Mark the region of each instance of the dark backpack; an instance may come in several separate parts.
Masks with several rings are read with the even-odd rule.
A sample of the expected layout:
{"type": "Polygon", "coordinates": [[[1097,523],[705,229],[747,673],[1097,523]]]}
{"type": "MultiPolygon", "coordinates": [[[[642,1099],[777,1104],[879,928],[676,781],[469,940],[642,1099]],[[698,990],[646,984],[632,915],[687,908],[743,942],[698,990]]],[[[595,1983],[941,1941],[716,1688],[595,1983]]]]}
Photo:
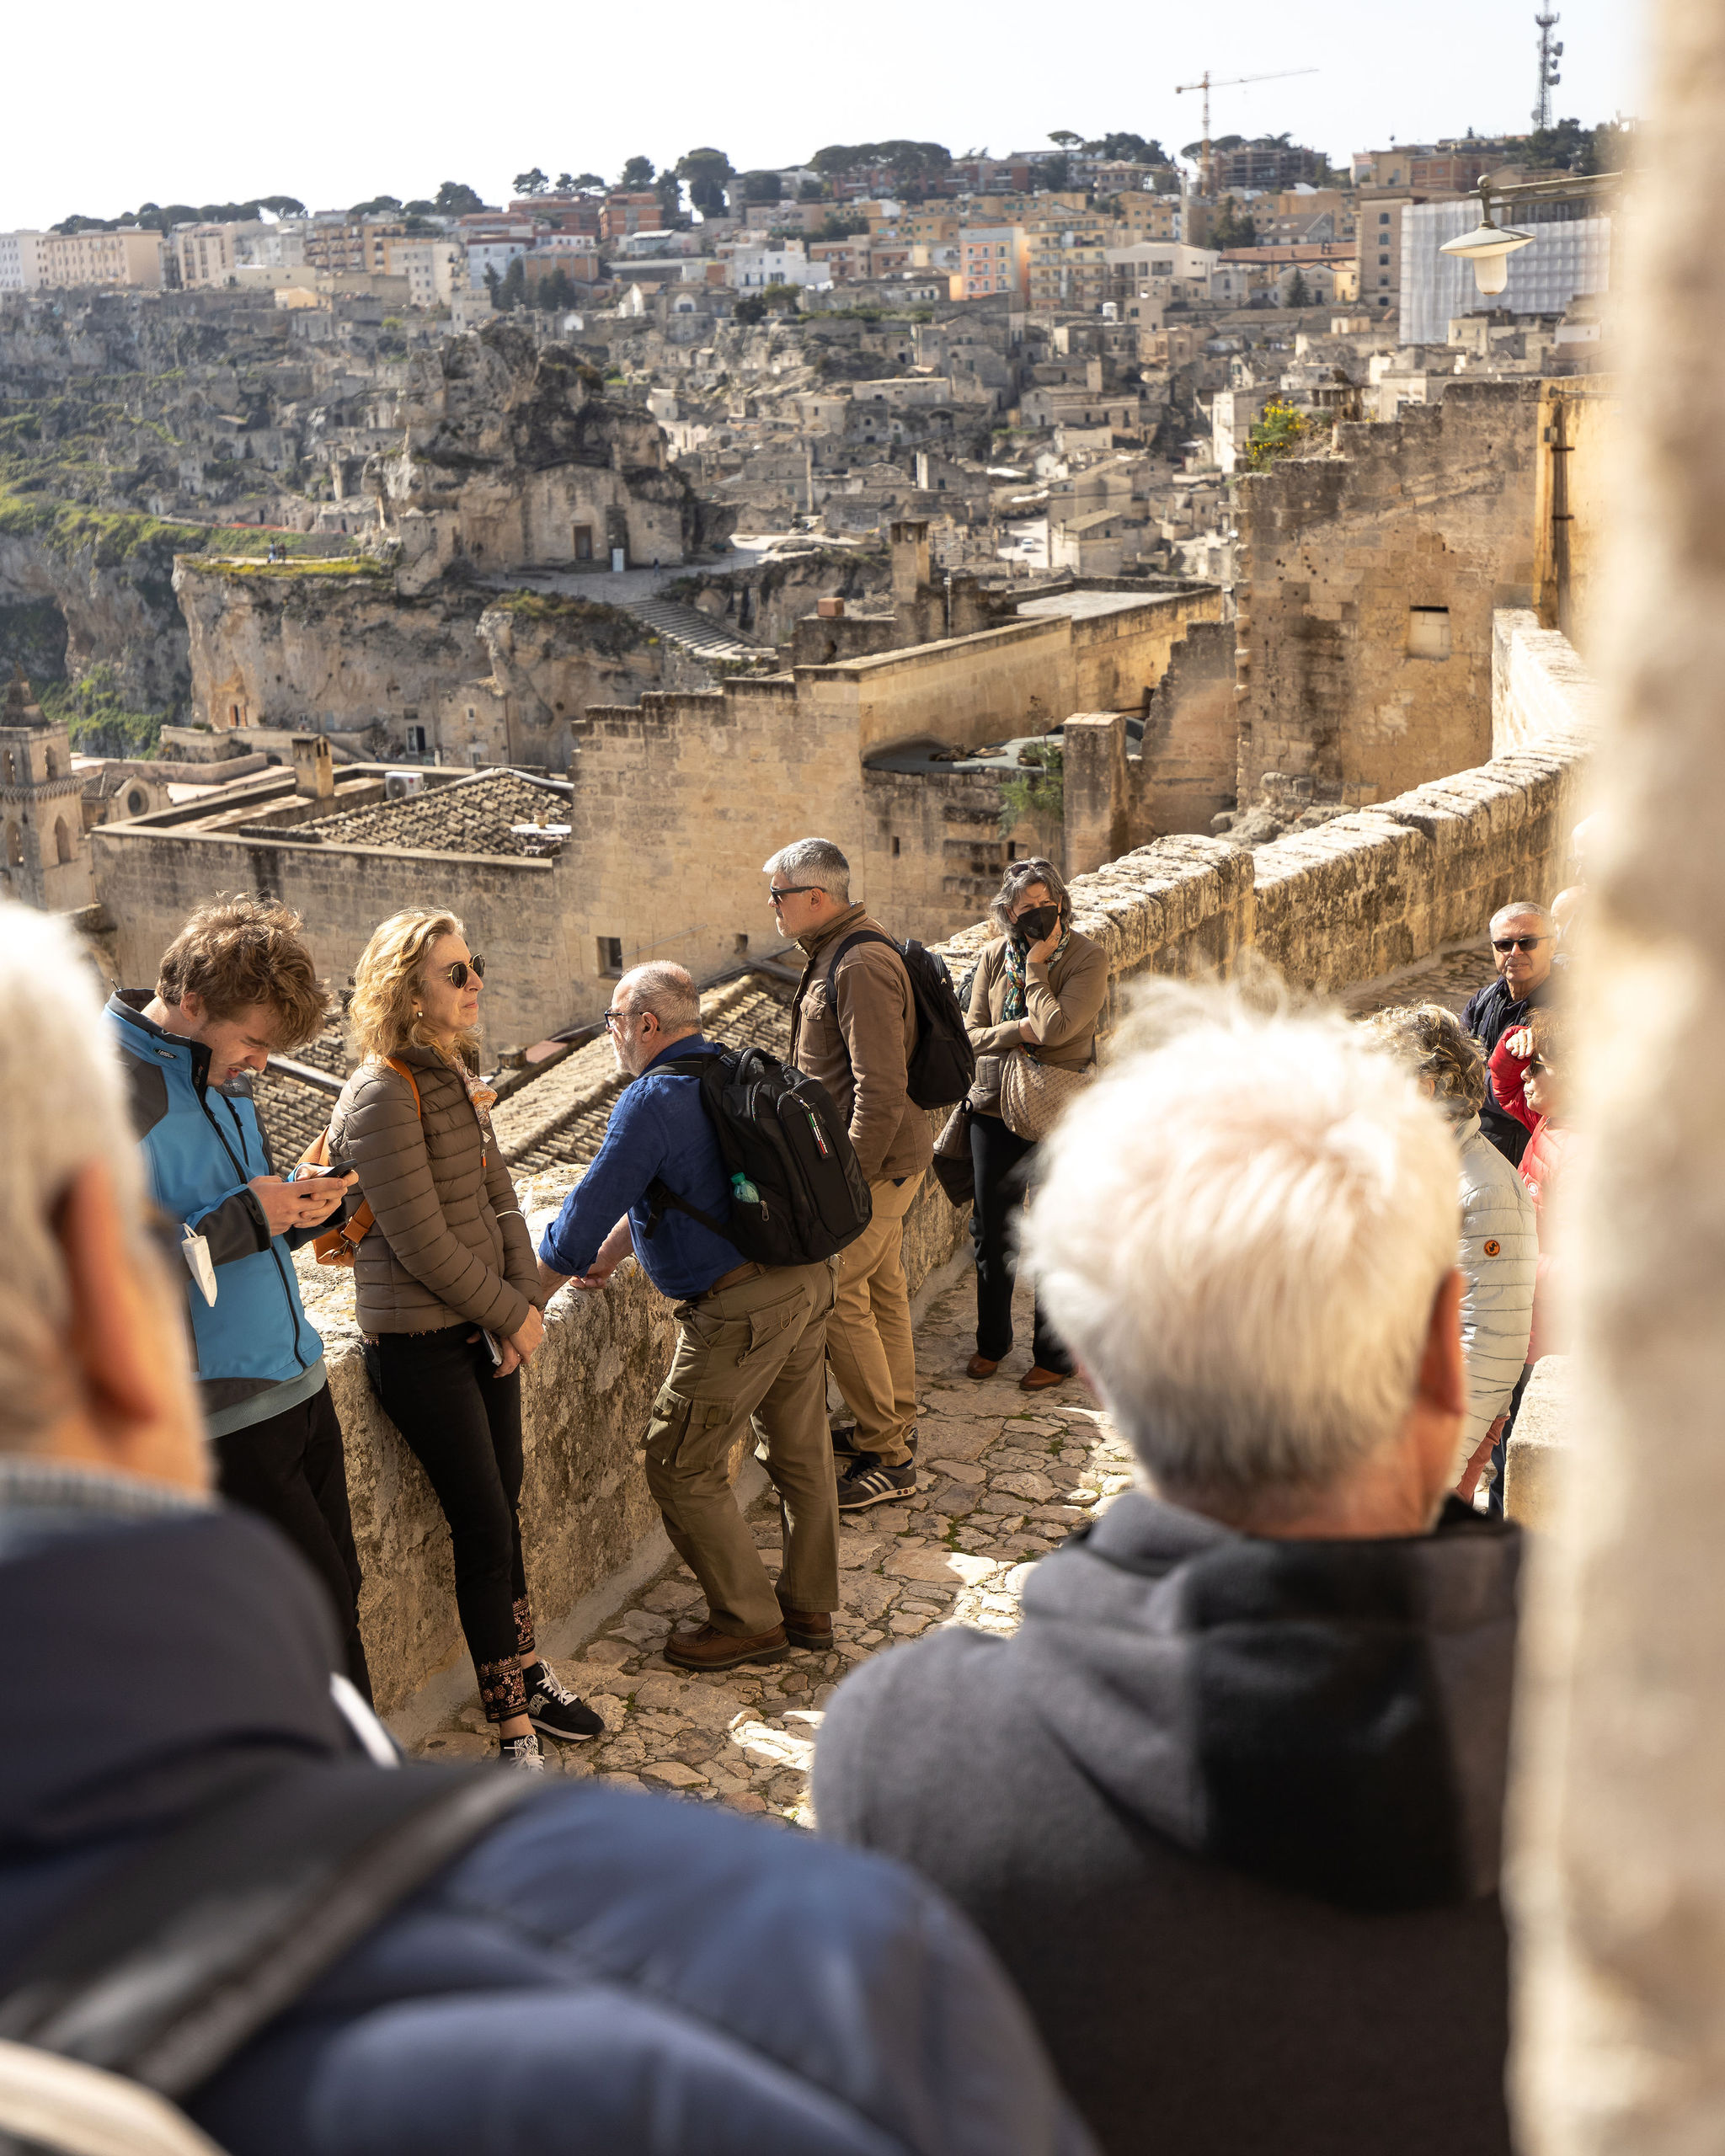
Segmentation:
{"type": "Polygon", "coordinates": [[[730,1213],[721,1221],[681,1198],[657,1177],[649,1187],[649,1234],[654,1233],[667,1208],[682,1212],[734,1244],[744,1257],[766,1267],[788,1267],[822,1262],[857,1238],[872,1220],[872,1199],[847,1134],[830,1097],[817,1081],[757,1049],[657,1060],[652,1070],[697,1077],[731,1187],[730,1213]]]}
{"type": "Polygon", "coordinates": [[[878,930],[860,930],[842,940],[826,970],[828,984],[845,955],[856,946],[868,942],[882,942],[899,954],[909,975],[916,1019],[916,1041],[907,1062],[907,1093],[912,1103],[927,1110],[949,1107],[967,1097],[974,1079],[975,1058],[948,968],[943,958],[913,938],[902,945],[878,930]]]}

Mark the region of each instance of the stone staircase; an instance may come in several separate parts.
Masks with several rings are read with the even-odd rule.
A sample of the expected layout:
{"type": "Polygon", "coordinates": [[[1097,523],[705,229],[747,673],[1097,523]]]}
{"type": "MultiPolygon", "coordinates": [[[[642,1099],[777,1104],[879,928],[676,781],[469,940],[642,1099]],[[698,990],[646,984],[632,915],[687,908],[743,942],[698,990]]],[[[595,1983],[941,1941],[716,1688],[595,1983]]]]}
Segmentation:
{"type": "Polygon", "coordinates": [[[777,657],[772,648],[745,642],[699,609],[656,597],[622,600],[619,605],[663,638],[702,658],[734,662],[771,661],[777,657]]]}

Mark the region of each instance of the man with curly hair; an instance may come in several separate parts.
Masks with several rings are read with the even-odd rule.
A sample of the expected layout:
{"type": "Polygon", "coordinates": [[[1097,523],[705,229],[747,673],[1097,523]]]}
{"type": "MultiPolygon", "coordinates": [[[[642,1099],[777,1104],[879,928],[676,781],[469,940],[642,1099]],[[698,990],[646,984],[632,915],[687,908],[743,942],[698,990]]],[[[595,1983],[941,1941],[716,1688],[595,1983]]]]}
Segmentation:
{"type": "Polygon", "coordinates": [[[357,1618],[360,1573],[352,1533],[341,1431],[328,1386],[321,1340],[301,1306],[291,1252],[335,1216],[352,1176],[286,1180],[278,1173],[251,1095],[250,1074],[314,1037],[324,1023],[328,1001],[291,910],[259,896],[235,894],[195,910],[162,959],[155,993],[120,990],[107,1006],[151,1192],[180,1257],[195,1369],[222,1494],[272,1519],[311,1563],[329,1590],[343,1634],[347,1675],[369,1701],[370,1684],[357,1618]]]}

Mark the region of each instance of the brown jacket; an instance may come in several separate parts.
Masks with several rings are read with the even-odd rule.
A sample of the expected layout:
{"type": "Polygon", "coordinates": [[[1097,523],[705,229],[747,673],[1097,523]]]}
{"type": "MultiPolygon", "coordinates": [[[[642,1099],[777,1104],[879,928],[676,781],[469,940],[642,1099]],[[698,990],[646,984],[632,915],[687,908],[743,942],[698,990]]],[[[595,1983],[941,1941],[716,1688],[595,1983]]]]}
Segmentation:
{"type": "Polygon", "coordinates": [[[926,1171],[932,1161],[932,1137],[927,1113],[907,1097],[907,1062],[917,1043],[915,1005],[908,974],[897,952],[878,942],[862,944],[848,953],[829,979],[831,955],[844,938],[862,929],[887,933],[859,905],[851,905],[804,944],[808,955],[793,1033],[790,1062],[825,1086],[848,1124],[850,1139],[866,1179],[873,1183],[926,1171]]]}
{"type": "Polygon", "coordinates": [[[967,1033],[978,1055],[1002,1055],[1020,1044],[1032,1049],[1038,1060],[1052,1067],[1081,1068],[1092,1062],[1098,1019],[1108,995],[1109,968],[1102,946],[1073,929],[1064,951],[1047,963],[1028,966],[1025,987],[1026,1016],[1034,1039],[1023,1040],[1017,1021],[1002,1023],[1001,1013],[1007,990],[1007,941],[1003,938],[988,946],[978,963],[966,1017],[967,1033]]]}
{"type": "Polygon", "coordinates": [[[330,1124],[331,1151],[353,1159],[361,1193],[372,1208],[375,1224],[359,1246],[355,1264],[357,1322],[366,1334],[426,1332],[467,1321],[505,1338],[517,1331],[541,1300],[531,1241],[494,1139],[483,1129],[459,1075],[431,1051],[409,1047],[396,1058],[413,1069],[423,1112],[417,1114],[409,1084],[384,1063],[368,1060],[350,1075],[330,1124]]]}

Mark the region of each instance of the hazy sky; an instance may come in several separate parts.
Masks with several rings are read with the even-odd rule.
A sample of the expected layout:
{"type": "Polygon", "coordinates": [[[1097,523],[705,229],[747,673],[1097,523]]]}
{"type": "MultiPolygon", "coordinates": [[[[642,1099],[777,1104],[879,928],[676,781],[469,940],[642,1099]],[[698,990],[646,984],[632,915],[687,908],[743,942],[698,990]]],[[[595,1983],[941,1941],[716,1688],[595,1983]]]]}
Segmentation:
{"type": "MultiPolygon", "coordinates": [[[[1103,0],[1071,9],[1023,0],[941,6],[899,0],[836,10],[774,0],[732,8],[672,0],[622,8],[531,9],[480,18],[441,0],[383,17],[349,5],[259,8],[183,0],[171,11],[99,9],[72,78],[66,77],[67,19],[45,7],[19,11],[7,38],[10,96],[0,154],[0,228],[45,225],[75,211],[110,216],[143,200],[206,202],[282,191],[321,209],[387,192],[412,199],[453,178],[499,202],[518,170],[616,172],[633,152],[666,164],[695,145],[716,144],[740,168],[802,161],[823,143],[909,136],[998,153],[1043,145],[1050,129],[1138,131],[1174,152],[1200,133],[1199,99],[1174,92],[1207,67],[1216,78],[1307,66],[1318,72],[1215,93],[1214,132],[1290,132],[1337,158],[1387,140],[1526,129],[1535,90],[1534,7],[1501,0],[1448,0],[1414,10],[1374,0],[1236,0],[1220,13],[1103,0]]],[[[1557,34],[1567,44],[1555,109],[1589,123],[1636,109],[1642,94],[1641,6],[1633,0],[1567,0],[1557,34]]]]}

